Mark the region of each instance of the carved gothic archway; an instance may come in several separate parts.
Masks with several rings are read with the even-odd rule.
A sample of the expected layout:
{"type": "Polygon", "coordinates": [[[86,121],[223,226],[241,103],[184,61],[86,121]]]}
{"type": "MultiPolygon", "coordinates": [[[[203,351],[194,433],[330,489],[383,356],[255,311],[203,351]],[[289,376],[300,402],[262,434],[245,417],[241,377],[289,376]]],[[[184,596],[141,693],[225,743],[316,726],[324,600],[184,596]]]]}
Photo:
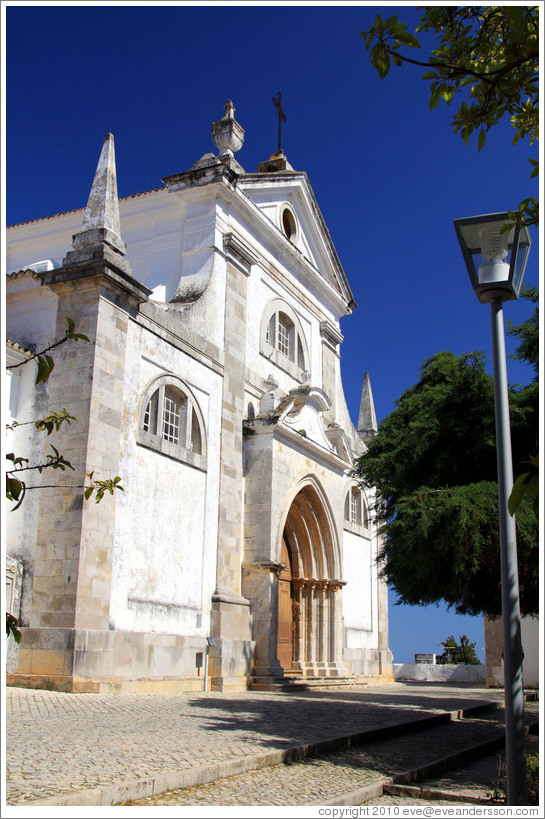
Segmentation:
{"type": "Polygon", "coordinates": [[[278,659],[284,669],[289,670],[286,640],[288,636],[288,617],[286,609],[288,602],[291,607],[291,668],[307,675],[336,676],[342,673],[342,631],[341,590],[339,549],[332,516],[323,492],[315,482],[307,481],[295,496],[285,519],[279,551],[280,562],[286,566],[279,578],[278,641],[278,659]]]}

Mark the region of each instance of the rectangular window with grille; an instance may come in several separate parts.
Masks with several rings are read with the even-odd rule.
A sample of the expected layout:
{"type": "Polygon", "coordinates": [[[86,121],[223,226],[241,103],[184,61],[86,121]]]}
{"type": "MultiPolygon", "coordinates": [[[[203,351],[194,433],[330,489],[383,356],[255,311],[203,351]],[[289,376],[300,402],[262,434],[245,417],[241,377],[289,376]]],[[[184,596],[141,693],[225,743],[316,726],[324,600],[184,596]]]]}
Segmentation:
{"type": "Polygon", "coordinates": [[[359,497],[357,493],[353,492],[352,491],[350,501],[350,523],[358,523],[358,507],[359,497]]]}
{"type": "Polygon", "coordinates": [[[289,357],[289,333],[288,328],[285,322],[279,319],[278,324],[278,350],[282,353],[287,357],[289,357]]]}
{"type": "Polygon", "coordinates": [[[165,392],[163,407],[162,430],[162,437],[166,440],[178,444],[180,432],[180,417],[181,403],[172,392],[166,389],[165,392]]]}

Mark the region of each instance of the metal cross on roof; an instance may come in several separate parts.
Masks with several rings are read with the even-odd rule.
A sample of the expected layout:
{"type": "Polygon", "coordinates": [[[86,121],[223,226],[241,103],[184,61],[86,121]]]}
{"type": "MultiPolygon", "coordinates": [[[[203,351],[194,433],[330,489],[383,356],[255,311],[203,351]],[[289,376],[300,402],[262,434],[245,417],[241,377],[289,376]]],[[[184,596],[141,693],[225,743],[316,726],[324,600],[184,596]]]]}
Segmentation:
{"type": "Polygon", "coordinates": [[[277,110],[279,119],[278,126],[278,153],[282,153],[281,142],[281,123],[287,121],[287,118],[282,108],[282,96],[280,91],[278,91],[276,97],[273,96],[272,101],[277,110]]]}

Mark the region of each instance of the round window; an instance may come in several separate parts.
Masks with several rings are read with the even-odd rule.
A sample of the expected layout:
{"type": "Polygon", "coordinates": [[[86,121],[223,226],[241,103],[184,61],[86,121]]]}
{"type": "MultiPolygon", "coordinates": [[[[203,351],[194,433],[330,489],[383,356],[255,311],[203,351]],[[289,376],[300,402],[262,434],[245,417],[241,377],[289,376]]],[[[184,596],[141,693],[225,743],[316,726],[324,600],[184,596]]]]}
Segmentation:
{"type": "Polygon", "coordinates": [[[289,241],[294,241],[296,237],[297,229],[295,218],[292,212],[289,208],[285,207],[282,213],[282,229],[289,241]]]}

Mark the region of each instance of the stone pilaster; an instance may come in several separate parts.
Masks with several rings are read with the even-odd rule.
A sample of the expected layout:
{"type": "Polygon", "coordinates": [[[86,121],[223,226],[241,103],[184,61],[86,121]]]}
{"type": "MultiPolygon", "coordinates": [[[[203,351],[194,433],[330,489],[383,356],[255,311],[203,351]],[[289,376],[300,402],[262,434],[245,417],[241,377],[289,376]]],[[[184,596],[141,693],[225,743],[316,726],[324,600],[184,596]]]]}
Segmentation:
{"type": "MultiPolygon", "coordinates": [[[[327,320],[320,323],[320,334],[322,342],[322,388],[327,395],[335,397],[338,393],[340,385],[340,374],[339,365],[340,359],[339,346],[342,341],[343,337],[339,330],[327,320]]],[[[326,424],[336,421],[336,407],[334,401],[330,408],[323,413],[323,417],[326,424]]]]}
{"type": "Polygon", "coordinates": [[[211,632],[221,649],[213,659],[212,672],[212,687],[218,689],[244,687],[251,670],[253,650],[249,601],[241,595],[241,569],[243,546],[243,441],[242,422],[245,415],[244,392],[246,365],[246,334],[248,299],[248,277],[255,258],[247,246],[230,233],[223,238],[226,257],[224,347],[225,351],[221,422],[219,510],[216,582],[216,590],[212,597],[211,632]]]}
{"type": "Polygon", "coordinates": [[[43,473],[29,625],[19,656],[18,674],[42,679],[45,684],[70,690],[70,680],[77,681],[83,666],[89,668],[84,653],[77,649],[79,632],[108,632],[111,570],[113,550],[116,499],[107,494],[100,504],[83,499],[83,489],[87,472],[99,479],[112,478],[119,474],[119,464],[126,343],[129,315],[148,294],[147,289],[110,268],[104,259],[55,270],[43,275],[44,281],[58,296],[57,337],[64,335],[67,317],[75,322],[76,331],[86,334],[91,341],[66,342],[55,354],[55,368],[49,378],[49,411],[66,407],[78,420],[62,426],[51,441],[72,464],[75,470],[48,470],[43,473]]]}
{"type": "Polygon", "coordinates": [[[242,571],[244,589],[252,601],[252,619],[253,637],[255,644],[253,675],[257,677],[281,677],[285,674],[277,656],[278,585],[278,577],[282,570],[281,564],[270,561],[243,564],[242,571]]]}

